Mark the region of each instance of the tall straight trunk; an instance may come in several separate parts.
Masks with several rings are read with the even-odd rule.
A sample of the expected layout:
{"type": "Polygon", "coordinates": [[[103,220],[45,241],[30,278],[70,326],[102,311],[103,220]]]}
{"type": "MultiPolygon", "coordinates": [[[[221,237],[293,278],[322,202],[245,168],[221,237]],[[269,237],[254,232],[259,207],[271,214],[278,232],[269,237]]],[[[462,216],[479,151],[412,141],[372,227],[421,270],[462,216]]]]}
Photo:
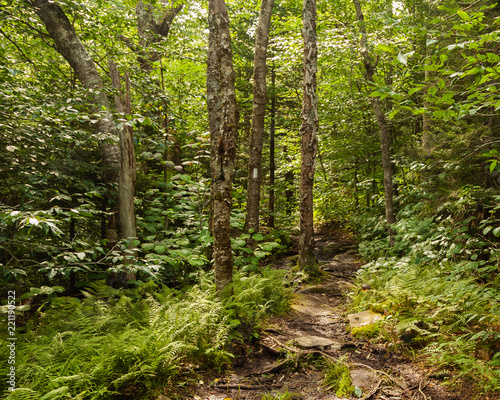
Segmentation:
{"type": "MultiPolygon", "coordinates": [[[[85,87],[92,90],[94,98],[93,112],[100,113],[101,117],[96,126],[98,133],[110,135],[110,141],[104,141],[99,144],[105,170],[105,181],[112,183],[118,183],[120,172],[120,149],[116,142],[119,136],[110,111],[110,105],[103,89],[102,80],[92,59],[83,45],[70,22],[60,7],[55,3],[45,0],[33,0],[28,2],[42,21],[46,28],[49,35],[55,43],[56,49],[72,67],[77,77],[85,87]]],[[[107,228],[106,237],[112,242],[118,240],[117,228],[113,218],[111,218],[107,228]]]]}
{"type": "Polygon", "coordinates": [[[274,229],[275,225],[275,191],[274,187],[275,183],[275,136],[276,114],[276,102],[275,79],[275,70],[273,65],[271,74],[271,78],[273,91],[271,99],[271,112],[270,135],[270,150],[269,167],[270,171],[269,182],[269,213],[268,226],[274,229]]]}
{"type": "Polygon", "coordinates": [[[315,167],[315,160],[317,149],[318,115],[317,110],[318,98],[316,92],[317,53],[316,18],[317,13],[316,6],[316,0],[304,0],[302,16],[303,22],[302,35],[304,43],[303,64],[303,97],[301,117],[302,121],[300,128],[301,140],[301,162],[299,208],[300,216],[299,255],[298,263],[300,268],[307,272],[313,272],[316,264],[313,235],[314,231],[313,218],[313,191],[315,167]]]}
{"type": "Polygon", "coordinates": [[[266,81],[266,72],[267,52],[272,11],[274,0],[262,0],[258,23],[256,32],[254,62],[254,77],[253,94],[252,117],[252,123],[249,148],[248,181],[247,194],[247,210],[245,226],[245,231],[254,230],[252,231],[257,232],[259,228],[259,221],[261,178],[262,166],[262,152],[265,123],[266,96],[267,92],[266,81]]]}
{"type": "MultiPolygon", "coordinates": [[[[125,125],[119,130],[119,134],[121,157],[121,168],[118,188],[119,196],[119,211],[121,234],[122,238],[130,240],[137,238],[137,231],[134,201],[136,174],[136,162],[133,138],[133,130],[131,126],[125,125]]],[[[130,81],[128,72],[125,72],[125,93],[124,100],[122,100],[122,94],[119,71],[116,65],[109,56],[108,61],[111,80],[116,92],[114,97],[116,110],[124,120],[126,115],[131,115],[131,104],[130,81]]],[[[136,251],[132,250],[133,246],[129,244],[128,249],[124,251],[124,265],[131,265],[137,257],[136,251]]],[[[119,280],[121,285],[125,285],[128,281],[136,278],[135,273],[126,271],[119,274],[119,280]]]]}
{"type": "Polygon", "coordinates": [[[230,215],[232,203],[231,190],[236,158],[238,113],[236,100],[235,85],[235,75],[233,67],[229,19],[224,0],[209,0],[209,45],[207,61],[207,101],[209,122],[211,137],[211,158],[212,192],[212,229],[214,241],[213,249],[216,289],[220,297],[224,298],[232,293],[233,256],[231,246],[231,238],[230,215]]]}
{"type": "MultiPolygon", "coordinates": [[[[384,176],[384,186],[385,208],[386,220],[389,227],[390,246],[394,245],[394,233],[392,226],[395,222],[393,203],[393,182],[392,178],[393,170],[391,162],[390,137],[390,127],[384,114],[381,101],[379,97],[371,97],[371,102],[376,118],[379,130],[380,144],[382,159],[382,164],[384,176]]],[[[361,37],[360,36],[361,52],[366,72],[366,80],[370,83],[374,83],[373,77],[375,73],[375,66],[372,62],[368,48],[366,30],[364,23],[364,17],[359,0],[353,0],[356,13],[356,17],[360,31],[361,37]]]]}
{"type": "MultiPolygon", "coordinates": [[[[427,110],[422,117],[422,151],[424,158],[428,157],[431,155],[433,148],[432,138],[432,134],[433,122],[431,114],[427,110]]],[[[426,70],[424,73],[425,75],[425,82],[428,83],[430,78],[430,72],[426,70]]],[[[424,102],[425,109],[428,109],[428,102],[424,102]]],[[[425,47],[424,51],[428,49],[425,47]]]]}
{"type": "MultiPolygon", "coordinates": [[[[119,209],[122,238],[136,238],[137,234],[134,201],[136,174],[136,165],[135,152],[133,140],[133,131],[131,126],[124,125],[119,131],[121,158],[121,167],[119,185],[120,211],[119,209]]],[[[121,96],[122,92],[121,89],[120,76],[116,65],[110,57],[108,61],[112,83],[117,92],[114,97],[116,110],[124,120],[126,115],[131,115],[130,83],[128,73],[125,73],[125,101],[123,101],[121,96]]]]}

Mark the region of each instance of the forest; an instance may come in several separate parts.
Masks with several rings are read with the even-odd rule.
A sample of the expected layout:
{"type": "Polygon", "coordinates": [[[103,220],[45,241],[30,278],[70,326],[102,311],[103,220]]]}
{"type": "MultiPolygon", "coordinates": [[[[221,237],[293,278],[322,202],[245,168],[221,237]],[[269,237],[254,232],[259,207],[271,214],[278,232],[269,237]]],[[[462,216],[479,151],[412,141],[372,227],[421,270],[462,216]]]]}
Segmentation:
{"type": "MultiPolygon", "coordinates": [[[[171,399],[377,399],[492,400],[500,397],[500,3],[489,0],[0,0],[0,332],[0,392],[4,399],[171,399]],[[315,294],[337,310],[329,325],[345,340],[338,348],[300,345],[275,324],[297,315],[298,303],[319,288],[342,285],[343,292],[315,294]],[[233,372],[267,355],[274,367],[250,372],[236,383],[233,372]],[[361,311],[377,314],[382,320],[356,328],[344,321],[361,311]],[[364,388],[354,382],[353,369],[371,370],[377,383],[364,388]],[[289,384],[296,376],[314,385],[315,395],[289,384]],[[419,380],[405,378],[401,359],[408,363],[419,380]]],[[[299,321],[322,325],[318,313],[299,321]]]]}

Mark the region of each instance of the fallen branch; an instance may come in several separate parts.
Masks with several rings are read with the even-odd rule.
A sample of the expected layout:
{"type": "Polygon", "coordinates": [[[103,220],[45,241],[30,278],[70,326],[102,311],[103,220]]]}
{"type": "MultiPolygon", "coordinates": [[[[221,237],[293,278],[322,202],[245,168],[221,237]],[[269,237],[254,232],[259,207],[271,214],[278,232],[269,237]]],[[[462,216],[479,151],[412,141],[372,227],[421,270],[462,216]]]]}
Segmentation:
{"type": "Polygon", "coordinates": [[[213,387],[219,389],[227,389],[248,390],[259,390],[264,389],[269,390],[279,388],[283,386],[282,384],[264,385],[258,385],[236,384],[217,384],[213,387]]]}
{"type": "Polygon", "coordinates": [[[363,397],[362,396],[361,400],[367,400],[375,394],[378,390],[383,380],[381,379],[380,379],[374,388],[367,394],[363,397]]]}
{"type": "Polygon", "coordinates": [[[423,389],[427,386],[428,382],[427,381],[423,387],[422,386],[422,379],[419,383],[419,387],[418,389],[419,391],[422,395],[424,400],[427,400],[427,398],[425,394],[423,393],[423,389]]]}

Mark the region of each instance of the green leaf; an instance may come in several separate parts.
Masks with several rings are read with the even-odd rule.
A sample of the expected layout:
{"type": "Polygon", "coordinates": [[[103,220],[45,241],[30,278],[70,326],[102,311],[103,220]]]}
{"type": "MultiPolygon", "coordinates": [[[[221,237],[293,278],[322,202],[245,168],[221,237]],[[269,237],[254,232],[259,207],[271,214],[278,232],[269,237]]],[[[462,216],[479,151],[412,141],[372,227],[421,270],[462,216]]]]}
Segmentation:
{"type": "Polygon", "coordinates": [[[376,49],[379,50],[390,53],[395,54],[396,54],[396,51],[391,47],[385,44],[381,44],[377,45],[376,49]]]}
{"type": "Polygon", "coordinates": [[[166,248],[166,246],[162,245],[156,245],[154,248],[155,252],[158,254],[163,254],[165,252],[166,248]]]}
{"type": "Polygon", "coordinates": [[[409,97],[410,96],[416,92],[422,89],[424,87],[417,87],[410,89],[408,93],[409,97]]]}
{"type": "Polygon", "coordinates": [[[253,236],[252,234],[252,239],[254,239],[256,241],[260,241],[264,239],[264,237],[260,234],[254,234],[253,236]]]}
{"type": "Polygon", "coordinates": [[[496,168],[497,164],[497,160],[492,160],[492,161],[489,168],[490,172],[491,172],[496,168]]]}
{"type": "Polygon", "coordinates": [[[460,17],[461,18],[465,21],[470,21],[471,19],[469,15],[465,12],[461,10],[458,10],[457,13],[460,17]]]}

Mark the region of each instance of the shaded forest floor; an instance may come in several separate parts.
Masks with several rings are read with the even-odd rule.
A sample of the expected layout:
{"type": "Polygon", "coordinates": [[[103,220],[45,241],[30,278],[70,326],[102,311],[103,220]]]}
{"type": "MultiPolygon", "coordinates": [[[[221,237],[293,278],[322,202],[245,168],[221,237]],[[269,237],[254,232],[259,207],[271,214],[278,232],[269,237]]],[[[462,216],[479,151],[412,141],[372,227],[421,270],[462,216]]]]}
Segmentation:
{"type": "MultiPolygon", "coordinates": [[[[340,359],[342,363],[349,366],[353,385],[361,389],[361,399],[400,400],[445,400],[474,398],[465,388],[459,393],[451,393],[442,384],[447,374],[439,374],[420,364],[390,350],[390,343],[372,343],[368,340],[356,338],[349,333],[349,320],[347,316],[346,294],[358,289],[352,283],[355,274],[362,264],[357,256],[355,242],[343,231],[324,229],[316,233],[316,254],[321,267],[326,273],[320,284],[300,286],[296,289],[291,312],[284,316],[274,317],[267,321],[260,336],[235,361],[231,371],[219,374],[214,371],[205,374],[197,385],[187,389],[191,393],[196,393],[188,398],[199,400],[301,399],[305,400],[336,399],[335,390],[329,390],[323,383],[328,360],[333,364],[340,359]]],[[[276,261],[276,268],[292,269],[296,262],[296,257],[292,256],[276,261]]]]}

